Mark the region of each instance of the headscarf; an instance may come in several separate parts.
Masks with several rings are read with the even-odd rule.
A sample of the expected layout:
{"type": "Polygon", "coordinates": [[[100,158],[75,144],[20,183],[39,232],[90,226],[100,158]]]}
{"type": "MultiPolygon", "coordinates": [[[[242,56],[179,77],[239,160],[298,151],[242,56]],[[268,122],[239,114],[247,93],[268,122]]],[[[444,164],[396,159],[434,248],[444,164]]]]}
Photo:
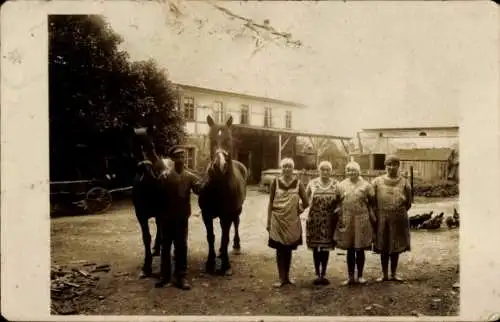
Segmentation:
{"type": "Polygon", "coordinates": [[[333,171],[333,167],[331,163],[332,162],[330,162],[326,160],[322,161],[321,161],[318,166],[318,170],[321,170],[321,168],[325,167],[329,169],[331,171],[333,171]]]}
{"type": "Polygon", "coordinates": [[[282,168],[286,165],[291,165],[292,168],[296,167],[295,166],[294,160],[290,158],[283,158],[280,163],[280,168],[282,168]]]}
{"type": "Polygon", "coordinates": [[[359,163],[358,163],[354,161],[350,161],[345,167],[346,171],[348,167],[349,168],[352,168],[356,170],[357,170],[358,173],[361,173],[361,171],[359,163]]]}

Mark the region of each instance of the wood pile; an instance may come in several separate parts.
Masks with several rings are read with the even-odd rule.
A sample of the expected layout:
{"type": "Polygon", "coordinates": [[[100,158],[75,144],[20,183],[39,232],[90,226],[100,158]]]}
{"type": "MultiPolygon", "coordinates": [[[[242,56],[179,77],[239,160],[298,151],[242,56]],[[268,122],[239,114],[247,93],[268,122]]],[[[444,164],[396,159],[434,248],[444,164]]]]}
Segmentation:
{"type": "Polygon", "coordinates": [[[99,278],[96,273],[102,272],[106,273],[110,271],[110,265],[98,265],[94,263],[89,263],[81,260],[77,265],[65,266],[67,265],[53,265],[51,268],[51,314],[59,315],[78,314],[78,300],[81,296],[91,294],[98,282],[99,278]]]}

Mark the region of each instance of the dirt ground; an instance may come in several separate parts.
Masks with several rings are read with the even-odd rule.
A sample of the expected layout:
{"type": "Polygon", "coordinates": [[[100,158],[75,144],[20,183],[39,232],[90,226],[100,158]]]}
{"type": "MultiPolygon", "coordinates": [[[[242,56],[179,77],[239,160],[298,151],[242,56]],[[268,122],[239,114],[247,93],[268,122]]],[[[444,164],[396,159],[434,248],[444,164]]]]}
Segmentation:
{"type": "MultiPolygon", "coordinates": [[[[51,233],[52,265],[62,265],[83,260],[100,264],[110,264],[111,271],[98,273],[99,279],[90,293],[76,298],[74,304],[78,314],[106,315],[292,315],[362,316],[367,315],[459,315],[459,289],[454,289],[452,285],[459,281],[459,231],[443,227],[437,231],[412,231],[412,251],[401,255],[399,272],[407,280],[402,284],[390,282],[376,284],[374,280],[380,273],[380,264],[378,255],[366,252],[365,276],[369,283],[363,286],[340,286],[341,282],[346,279],[346,266],[345,253],[338,249],[331,253],[327,276],[332,283],[327,286],[314,286],[311,281],[315,278],[311,252],[304,245],[294,252],[291,274],[296,281],[296,285],[278,289],[270,287],[277,277],[274,251],[267,247],[266,214],[268,195],[250,188],[240,224],[242,253],[236,256],[230,255],[234,275],[225,277],[205,275],[202,270],[207,253],[205,229],[193,197],[193,215],[190,220],[188,266],[188,276],[193,288],[189,291],[181,291],[174,287],[154,289],[155,278],[143,279],[138,278],[143,258],[143,249],[140,232],[131,204],[127,201],[119,202],[106,214],[55,218],[51,220],[51,233]]],[[[458,198],[434,199],[417,198],[410,213],[420,213],[431,210],[452,214],[454,206],[458,210],[458,198]]],[[[154,257],[154,271],[159,272],[159,257],[154,257]]],[[[216,250],[220,240],[220,230],[216,229],[216,250]]],[[[303,214],[304,226],[307,215],[303,214]]],[[[150,226],[155,229],[151,219],[150,226]]]]}

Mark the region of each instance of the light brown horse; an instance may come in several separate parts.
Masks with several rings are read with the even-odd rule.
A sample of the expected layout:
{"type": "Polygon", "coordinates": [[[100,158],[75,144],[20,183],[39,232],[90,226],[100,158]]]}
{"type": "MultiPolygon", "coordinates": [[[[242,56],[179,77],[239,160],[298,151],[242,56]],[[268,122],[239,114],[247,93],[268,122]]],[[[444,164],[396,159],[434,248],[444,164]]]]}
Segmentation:
{"type": "Polygon", "coordinates": [[[218,272],[224,274],[230,270],[231,266],[229,260],[228,251],[230,228],[234,224],[235,229],[233,249],[238,252],[240,248],[239,226],[240,216],[244,202],[246,198],[246,188],[248,172],[245,166],[240,162],[232,159],[233,142],[232,139],[231,127],[233,119],[231,115],[225,124],[216,124],[212,118],[208,115],[207,122],[210,128],[209,133],[211,162],[206,173],[206,183],[199,196],[198,201],[201,211],[207,234],[208,248],[208,257],[205,266],[206,271],[210,273],[214,272],[215,268],[215,251],[214,246],[215,238],[213,224],[214,218],[219,218],[222,233],[220,251],[221,266],[218,272]]]}

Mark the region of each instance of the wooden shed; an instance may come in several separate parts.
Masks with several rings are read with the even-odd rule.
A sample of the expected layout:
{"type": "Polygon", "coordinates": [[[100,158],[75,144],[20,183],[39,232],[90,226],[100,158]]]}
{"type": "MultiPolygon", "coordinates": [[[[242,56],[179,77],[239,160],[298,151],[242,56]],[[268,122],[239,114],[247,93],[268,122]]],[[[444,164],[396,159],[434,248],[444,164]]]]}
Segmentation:
{"type": "Polygon", "coordinates": [[[455,155],[454,150],[449,148],[432,148],[430,149],[399,149],[396,153],[401,161],[400,169],[402,172],[409,171],[412,165],[413,169],[414,177],[423,180],[428,181],[447,180],[451,169],[450,164],[454,163],[455,155]]]}

